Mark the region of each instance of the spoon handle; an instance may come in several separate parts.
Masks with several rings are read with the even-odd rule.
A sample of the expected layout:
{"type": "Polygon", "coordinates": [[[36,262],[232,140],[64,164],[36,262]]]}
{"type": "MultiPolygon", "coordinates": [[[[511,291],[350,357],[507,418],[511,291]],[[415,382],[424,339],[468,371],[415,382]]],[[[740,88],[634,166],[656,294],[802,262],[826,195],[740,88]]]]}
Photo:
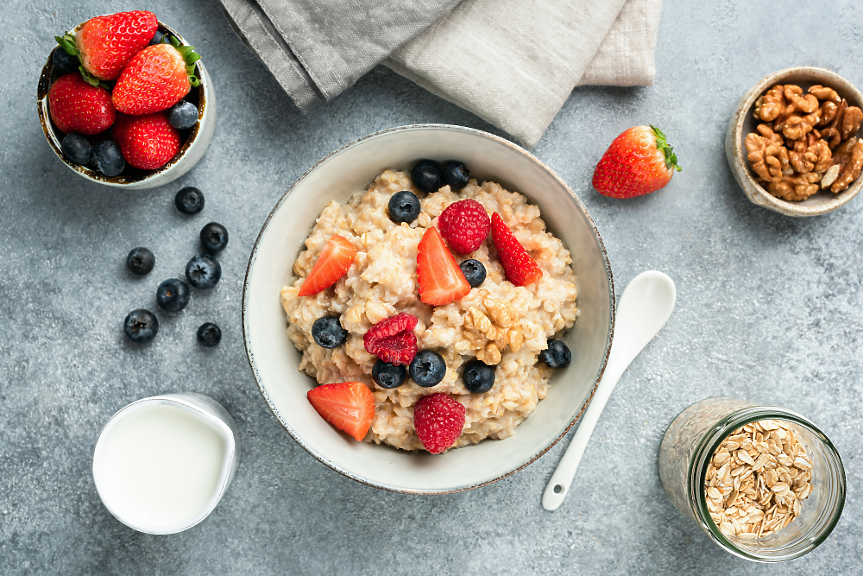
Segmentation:
{"type": "Polygon", "coordinates": [[[569,489],[583,454],[601,414],[615,386],[626,367],[619,368],[612,363],[613,358],[610,357],[606,374],[602,379],[602,385],[598,387],[580,422],[575,434],[551,478],[543,494],[542,503],[543,508],[550,511],[556,510],[563,502],[569,489]]]}

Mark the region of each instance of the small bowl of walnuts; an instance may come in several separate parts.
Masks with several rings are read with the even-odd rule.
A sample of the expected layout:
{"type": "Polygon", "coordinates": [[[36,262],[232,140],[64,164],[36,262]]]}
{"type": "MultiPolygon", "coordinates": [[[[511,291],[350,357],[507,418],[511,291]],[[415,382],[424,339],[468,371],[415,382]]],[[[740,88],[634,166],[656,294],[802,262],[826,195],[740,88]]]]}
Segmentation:
{"type": "Polygon", "coordinates": [[[768,75],[745,94],[729,125],[725,143],[726,155],[736,180],[751,202],[789,216],[812,216],[827,213],[845,204],[863,188],[863,138],[857,136],[863,118],[863,94],[844,78],[829,70],[811,67],[793,67],[768,75]]]}

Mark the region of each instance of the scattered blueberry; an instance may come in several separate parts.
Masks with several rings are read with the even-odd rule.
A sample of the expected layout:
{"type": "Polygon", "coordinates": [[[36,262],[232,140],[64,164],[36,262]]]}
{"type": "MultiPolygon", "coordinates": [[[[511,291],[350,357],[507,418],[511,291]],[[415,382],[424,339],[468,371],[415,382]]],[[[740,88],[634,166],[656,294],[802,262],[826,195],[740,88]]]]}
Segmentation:
{"type": "Polygon", "coordinates": [[[65,156],[74,163],[83,165],[89,163],[92,157],[92,147],[89,141],[82,135],[75,133],[69,133],[62,139],[61,148],[65,156]]]}
{"type": "Polygon", "coordinates": [[[203,209],[205,201],[204,196],[198,188],[192,187],[184,187],[175,195],[175,205],[180,212],[189,215],[197,213],[203,209]]]}
{"type": "Polygon", "coordinates": [[[441,382],[446,373],[446,365],[442,356],[436,352],[429,350],[423,350],[418,352],[409,367],[410,376],[418,386],[430,388],[441,382]]]}
{"type": "Polygon", "coordinates": [[[447,185],[454,191],[462,190],[469,182],[469,170],[461,163],[453,161],[447,163],[443,171],[443,182],[447,185]]]}
{"type": "Polygon", "coordinates": [[[560,368],[568,366],[571,361],[571,352],[567,345],[561,341],[556,339],[549,339],[547,343],[548,348],[540,352],[539,359],[551,368],[560,368]]]}
{"type": "Polygon", "coordinates": [[[101,172],[106,176],[111,177],[119,175],[125,169],[125,161],[118,145],[114,142],[110,140],[104,140],[97,143],[93,149],[93,163],[96,169],[101,172]]]}
{"type": "Polygon", "coordinates": [[[59,47],[54,50],[52,57],[54,68],[54,70],[60,74],[66,74],[78,70],[80,63],[78,57],[70,54],[64,49],[59,47]]]}
{"type": "Polygon", "coordinates": [[[158,334],[159,324],[157,317],[151,312],[145,309],[136,309],[129,313],[124,321],[124,331],[127,337],[133,342],[141,344],[145,344],[151,341],[158,334]]]}
{"type": "Polygon", "coordinates": [[[390,218],[393,222],[402,223],[402,222],[409,223],[415,220],[418,216],[420,212],[420,202],[416,195],[409,191],[401,191],[393,195],[390,199],[388,205],[388,210],[390,218]]]}
{"type": "Polygon", "coordinates": [[[463,381],[465,386],[471,393],[480,394],[488,391],[493,387],[495,378],[495,372],[494,367],[486,365],[483,361],[474,360],[465,364],[462,374],[463,381]]]}
{"type": "Polygon", "coordinates": [[[149,45],[155,45],[161,43],[164,35],[162,32],[157,30],[154,36],[149,43],[149,45]]]}
{"type": "Polygon", "coordinates": [[[193,287],[201,289],[208,289],[214,287],[220,279],[221,275],[221,267],[218,261],[206,254],[197,254],[187,264],[185,272],[188,281],[193,287]]]}
{"type": "Polygon", "coordinates": [[[481,285],[486,278],[487,273],[485,267],[481,262],[475,259],[469,259],[464,261],[459,265],[466,279],[471,287],[477,287],[481,285]]]}
{"type": "Polygon", "coordinates": [[[178,312],[185,308],[189,301],[190,297],[190,291],[188,285],[184,282],[176,278],[172,278],[164,281],[158,286],[156,296],[157,303],[159,307],[166,311],[173,312],[178,312]]]}
{"type": "Polygon", "coordinates": [[[428,193],[437,191],[443,184],[443,173],[439,167],[434,161],[428,160],[420,160],[413,168],[411,172],[411,178],[413,183],[420,191],[428,193]]]}
{"type": "Polygon", "coordinates": [[[211,222],[204,226],[200,233],[200,240],[202,245],[208,252],[213,253],[220,251],[226,247],[229,237],[227,229],[219,223],[211,222]]]}
{"type": "Polygon", "coordinates": [[[194,104],[188,101],[182,100],[168,110],[168,120],[173,127],[179,130],[191,128],[198,120],[198,109],[194,104]]]}
{"type": "Polygon", "coordinates": [[[345,343],[348,334],[347,330],[343,329],[338,318],[330,316],[326,316],[317,319],[313,324],[311,332],[313,338],[318,345],[324,348],[333,349],[345,343]]]}
{"type": "Polygon", "coordinates": [[[130,271],[138,275],[144,275],[149,273],[154,268],[155,262],[155,257],[152,251],[144,247],[138,247],[131,250],[127,256],[126,263],[130,271]]]}
{"type": "Polygon", "coordinates": [[[378,359],[373,367],[372,376],[376,384],[382,388],[389,389],[397,388],[403,384],[407,375],[407,371],[405,367],[401,365],[397,366],[378,359]]]}
{"type": "Polygon", "coordinates": [[[197,339],[199,343],[206,347],[214,347],[221,341],[222,332],[218,325],[208,322],[200,326],[197,331],[197,339]]]}

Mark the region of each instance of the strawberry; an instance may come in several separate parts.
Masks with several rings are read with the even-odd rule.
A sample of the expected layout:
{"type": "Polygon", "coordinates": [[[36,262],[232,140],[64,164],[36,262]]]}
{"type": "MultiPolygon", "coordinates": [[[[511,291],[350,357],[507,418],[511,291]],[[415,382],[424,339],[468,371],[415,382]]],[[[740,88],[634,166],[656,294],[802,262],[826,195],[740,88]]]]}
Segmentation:
{"type": "Polygon", "coordinates": [[[414,411],[414,425],[418,438],[427,451],[433,454],[438,454],[451,447],[461,434],[465,421],[465,407],[449,396],[443,393],[436,393],[422,398],[416,403],[414,411]]]}
{"type": "Polygon", "coordinates": [[[325,420],[336,428],[350,435],[358,441],[362,441],[370,428],[375,412],[375,403],[373,394],[367,386],[360,382],[348,382],[322,385],[308,391],[307,398],[313,407],[325,420]]]}
{"type": "Polygon", "coordinates": [[[51,118],[61,132],[66,133],[75,132],[87,135],[97,134],[106,130],[112,126],[116,117],[116,112],[111,100],[110,92],[101,87],[93,86],[88,83],[77,73],[69,73],[58,78],[52,85],[48,94],[49,111],[51,118]]]}
{"type": "Polygon", "coordinates": [[[414,316],[403,312],[376,324],[364,336],[364,346],[367,352],[376,356],[385,362],[395,365],[409,365],[419,351],[416,337],[412,332],[419,320],[414,316]]]}
{"type": "Polygon", "coordinates": [[[191,46],[181,46],[176,37],[170,37],[171,44],[163,43],[147,47],[133,56],[121,73],[112,93],[113,102],[118,111],[129,114],[139,115],[152,113],[168,109],[188,94],[192,86],[199,86],[200,83],[194,74],[195,63],[200,57],[191,46]]]}
{"type": "Polygon", "coordinates": [[[506,278],[513,284],[517,286],[524,286],[534,283],[542,277],[543,273],[498,214],[494,213],[492,217],[492,238],[505,272],[506,278]]]}
{"type": "Polygon", "coordinates": [[[617,137],[611,144],[597,165],[592,180],[593,186],[600,194],[615,198],[630,198],[654,192],[668,184],[675,171],[681,171],[681,167],[677,164],[677,158],[672,149],[667,143],[665,133],[651,125],[630,128],[617,137]]]}
{"type": "Polygon", "coordinates": [[[55,38],[64,50],[74,56],[78,56],[86,79],[93,85],[97,85],[99,80],[110,81],[117,79],[129,60],[152,40],[158,28],[158,22],[153,12],[143,11],[133,11],[95,17],[85,22],[74,36],[69,33],[55,38]]]}
{"type": "Polygon", "coordinates": [[[172,159],[179,149],[180,145],[179,133],[169,122],[166,113],[157,113],[144,116],[131,116],[123,114],[118,114],[112,130],[114,139],[118,145],[123,156],[129,165],[136,168],[149,170],[159,168],[172,159]]]}
{"type": "Polygon", "coordinates": [[[451,203],[441,214],[438,221],[438,226],[442,235],[453,249],[460,254],[468,254],[478,249],[488,235],[490,228],[490,219],[485,209],[478,201],[471,199],[465,199],[451,203]]]}
{"type": "Polygon", "coordinates": [[[419,293],[422,302],[432,305],[445,305],[462,298],[470,292],[471,288],[465,277],[463,272],[446,246],[441,235],[435,227],[430,227],[424,234],[418,245],[417,262],[417,270],[419,293]]]}
{"type": "Polygon", "coordinates": [[[357,251],[351,242],[339,235],[333,235],[324,247],[312,269],[304,281],[297,296],[307,296],[315,294],[335,284],[347,271],[355,260],[357,251]]]}

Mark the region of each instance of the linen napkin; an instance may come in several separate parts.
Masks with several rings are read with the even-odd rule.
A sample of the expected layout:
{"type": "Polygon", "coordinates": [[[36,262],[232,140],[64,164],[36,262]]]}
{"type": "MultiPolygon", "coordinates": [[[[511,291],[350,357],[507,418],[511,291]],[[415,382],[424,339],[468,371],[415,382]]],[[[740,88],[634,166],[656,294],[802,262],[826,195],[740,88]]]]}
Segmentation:
{"type": "Polygon", "coordinates": [[[655,73],[654,56],[662,0],[440,0],[221,0],[236,31],[263,61],[298,106],[304,111],[320,101],[331,99],[380,62],[436,94],[467,109],[509,133],[530,148],[536,144],[576,84],[651,85],[655,73]]]}

